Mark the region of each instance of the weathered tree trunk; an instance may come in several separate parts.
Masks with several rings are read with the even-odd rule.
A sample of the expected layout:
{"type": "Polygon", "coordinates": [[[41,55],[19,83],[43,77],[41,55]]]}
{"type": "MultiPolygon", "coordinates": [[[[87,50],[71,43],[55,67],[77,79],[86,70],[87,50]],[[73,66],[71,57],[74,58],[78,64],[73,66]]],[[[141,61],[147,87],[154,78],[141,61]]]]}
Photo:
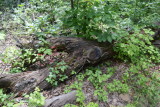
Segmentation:
{"type": "MultiPolygon", "coordinates": [[[[55,46],[58,52],[63,52],[61,51],[69,53],[67,58],[61,58],[61,60],[65,61],[69,67],[64,73],[69,77],[72,76],[71,71],[74,70],[78,73],[84,66],[91,64],[95,64],[107,58],[109,58],[113,56],[112,46],[108,44],[104,44],[102,45],[96,42],[94,42],[86,40],[80,38],[70,37],[59,37],[55,38],[51,38],[46,41],[48,41],[50,45],[48,46],[55,46]]],[[[49,83],[47,83],[45,79],[48,77],[50,71],[48,66],[48,68],[44,68],[39,70],[33,71],[29,71],[20,73],[12,74],[6,74],[0,75],[0,88],[4,88],[8,89],[13,92],[17,95],[19,96],[23,94],[24,93],[28,93],[34,90],[35,87],[40,87],[40,89],[45,89],[51,86],[49,83]]]]}
{"type": "Polygon", "coordinates": [[[72,92],[58,96],[54,97],[50,99],[46,99],[45,104],[45,106],[43,107],[61,107],[65,105],[65,104],[69,104],[73,103],[76,99],[76,91],[72,91],[72,92]]]}
{"type": "Polygon", "coordinates": [[[42,89],[44,89],[48,87],[49,86],[50,86],[45,80],[46,78],[49,74],[49,69],[47,68],[45,68],[40,70],[29,72],[31,71],[21,73],[11,74],[6,74],[0,75],[0,88],[4,88],[8,89],[16,94],[16,96],[20,96],[24,93],[28,93],[34,91],[35,87],[37,87],[37,86],[42,89]]]}

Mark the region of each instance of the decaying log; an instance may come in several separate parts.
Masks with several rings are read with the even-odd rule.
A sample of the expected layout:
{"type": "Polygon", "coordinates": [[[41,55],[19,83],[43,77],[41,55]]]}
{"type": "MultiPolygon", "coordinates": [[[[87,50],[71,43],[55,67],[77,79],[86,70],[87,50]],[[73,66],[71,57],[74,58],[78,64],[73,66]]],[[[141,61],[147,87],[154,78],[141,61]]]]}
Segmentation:
{"type": "Polygon", "coordinates": [[[65,105],[65,104],[69,104],[73,103],[76,99],[76,91],[71,91],[73,92],[69,92],[69,93],[54,97],[50,99],[46,99],[45,104],[45,106],[43,107],[61,107],[65,105]]]}
{"type": "MultiPolygon", "coordinates": [[[[48,43],[49,41],[49,47],[55,46],[58,52],[66,52],[68,53],[68,57],[62,58],[60,59],[66,62],[69,67],[69,68],[63,73],[69,77],[73,74],[71,74],[71,71],[75,70],[77,73],[85,66],[91,64],[95,64],[107,58],[109,58],[113,56],[112,46],[107,43],[105,44],[101,44],[93,41],[85,40],[80,38],[72,37],[58,37],[54,38],[47,39],[48,43]]],[[[0,75],[0,88],[5,88],[10,90],[18,95],[22,95],[24,93],[28,93],[32,91],[35,87],[39,87],[42,89],[49,88],[47,87],[52,86],[48,83],[47,83],[45,79],[48,77],[50,71],[48,66],[48,68],[45,68],[34,71],[29,71],[20,73],[12,74],[6,74],[0,75]]],[[[58,76],[57,79],[58,81],[58,76]]]]}
{"type": "Polygon", "coordinates": [[[22,95],[24,93],[28,93],[34,91],[35,87],[37,87],[38,85],[39,88],[44,89],[48,87],[49,85],[50,84],[45,81],[46,78],[49,74],[49,70],[50,69],[47,68],[43,69],[35,71],[29,72],[31,71],[21,73],[11,74],[6,74],[0,75],[0,88],[4,88],[8,89],[13,92],[18,96],[22,95]]]}

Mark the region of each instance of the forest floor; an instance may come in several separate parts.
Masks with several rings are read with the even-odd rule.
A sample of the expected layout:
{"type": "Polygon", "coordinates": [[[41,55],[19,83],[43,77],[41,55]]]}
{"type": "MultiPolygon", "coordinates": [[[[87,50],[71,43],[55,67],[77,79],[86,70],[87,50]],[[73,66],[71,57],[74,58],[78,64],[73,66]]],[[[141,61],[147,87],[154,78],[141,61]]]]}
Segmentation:
{"type": "MultiPolygon", "coordinates": [[[[107,102],[102,102],[97,99],[98,98],[94,96],[94,91],[95,89],[91,83],[86,79],[83,82],[83,91],[86,97],[85,102],[86,104],[90,102],[95,102],[99,104],[99,107],[111,107],[120,106],[122,107],[126,105],[131,102],[132,102],[134,93],[130,90],[130,92],[126,94],[114,93],[108,95],[108,99],[107,102]]],[[[74,75],[73,77],[61,84],[55,88],[49,89],[50,90],[45,90],[43,91],[43,95],[47,98],[52,98],[50,97],[58,96],[64,94],[64,91],[67,86],[69,86],[74,83],[77,80],[74,75]]],[[[110,63],[110,65],[109,66],[103,65],[101,68],[103,72],[106,72],[107,67],[112,67],[117,68],[116,71],[116,72],[109,81],[111,81],[114,79],[120,79],[121,75],[127,70],[127,65],[121,62],[111,59],[106,61],[110,63]]],[[[1,41],[0,46],[0,52],[1,54],[4,53],[8,48],[12,55],[12,51],[11,50],[15,48],[18,49],[18,47],[16,47],[17,42],[11,37],[13,36],[8,35],[5,40],[1,41]]],[[[0,61],[0,74],[7,73],[10,69],[11,65],[9,64],[4,63],[1,59],[0,61]]],[[[25,42],[29,42],[29,39],[27,38],[23,38],[22,36],[21,41],[25,42]]],[[[16,102],[17,101],[23,100],[23,97],[20,97],[16,98],[16,102]]],[[[145,102],[144,107],[146,107],[149,105],[146,103],[145,102]]],[[[159,69],[159,67],[158,67],[154,69],[159,69]]],[[[81,72],[85,72],[83,69],[81,72]]],[[[25,105],[22,106],[25,107],[25,105]]]]}

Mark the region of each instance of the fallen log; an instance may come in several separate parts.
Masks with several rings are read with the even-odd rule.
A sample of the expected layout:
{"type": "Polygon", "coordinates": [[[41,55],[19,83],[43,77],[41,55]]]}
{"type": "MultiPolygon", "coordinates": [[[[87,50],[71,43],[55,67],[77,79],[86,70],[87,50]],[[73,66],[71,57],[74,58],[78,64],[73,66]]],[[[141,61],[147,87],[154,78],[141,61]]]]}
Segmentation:
{"type": "MultiPolygon", "coordinates": [[[[58,52],[64,52],[68,53],[68,56],[63,58],[61,58],[61,60],[66,62],[66,64],[70,67],[64,72],[68,77],[72,76],[71,71],[75,70],[76,73],[80,72],[84,66],[91,65],[98,63],[103,60],[109,58],[113,56],[112,45],[105,43],[101,44],[96,42],[74,37],[55,37],[57,38],[53,38],[47,39],[47,40],[49,44],[49,47],[55,46],[58,52]]],[[[51,87],[51,84],[47,83],[47,81],[45,80],[48,76],[50,71],[48,66],[45,68],[34,71],[29,71],[20,73],[12,74],[6,74],[0,75],[0,88],[5,88],[13,92],[18,96],[22,95],[24,93],[29,93],[33,91],[35,87],[38,87],[43,90],[44,89],[51,87]]],[[[36,45],[35,43],[34,46],[36,45]]],[[[58,76],[57,79],[58,81],[58,76]]]]}
{"type": "Polygon", "coordinates": [[[69,104],[73,103],[76,99],[76,91],[71,91],[73,92],[69,92],[69,93],[58,96],[48,99],[45,100],[45,106],[43,107],[61,107],[65,105],[65,104],[69,104]]]}
{"type": "Polygon", "coordinates": [[[35,87],[39,87],[40,89],[44,89],[48,87],[49,86],[50,86],[48,82],[45,81],[46,78],[49,74],[49,70],[50,69],[47,68],[43,69],[35,71],[29,72],[31,71],[26,72],[11,74],[6,74],[0,75],[0,88],[5,88],[14,93],[15,93],[16,96],[20,96],[25,93],[29,93],[33,91],[34,91],[35,87]]]}

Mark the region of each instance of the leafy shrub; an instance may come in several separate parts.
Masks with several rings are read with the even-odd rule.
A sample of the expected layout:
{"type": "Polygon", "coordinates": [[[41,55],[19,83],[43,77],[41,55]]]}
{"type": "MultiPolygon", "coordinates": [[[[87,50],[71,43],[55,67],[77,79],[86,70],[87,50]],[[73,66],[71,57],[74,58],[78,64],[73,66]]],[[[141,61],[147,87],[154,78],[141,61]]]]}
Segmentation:
{"type": "Polygon", "coordinates": [[[87,69],[86,72],[87,77],[88,75],[88,80],[93,84],[95,88],[103,87],[106,83],[105,83],[112,75],[112,71],[111,73],[107,75],[108,74],[103,74],[101,70],[99,69],[93,68],[91,69],[87,69]]]}
{"type": "Polygon", "coordinates": [[[160,92],[159,87],[160,89],[159,85],[160,86],[158,81],[159,81],[156,77],[156,76],[152,74],[150,70],[145,70],[141,68],[141,70],[137,65],[133,65],[132,64],[131,69],[127,70],[129,71],[123,75],[123,80],[126,81],[126,82],[131,88],[136,93],[135,96],[135,101],[138,103],[135,105],[138,105],[143,102],[139,99],[147,100],[145,101],[149,102],[149,105],[155,107],[153,106],[157,105],[160,99],[159,94],[160,92]]]}
{"type": "MultiPolygon", "coordinates": [[[[37,50],[29,49],[22,49],[21,52],[22,50],[21,54],[18,54],[20,55],[16,57],[18,58],[12,58],[12,60],[10,60],[10,62],[12,65],[12,69],[10,71],[11,73],[15,73],[24,71],[32,64],[33,64],[38,61],[42,61],[43,60],[44,62],[44,58],[46,55],[50,55],[52,54],[52,50],[47,48],[48,47],[44,48],[40,47],[42,48],[38,48],[37,50]]],[[[5,60],[6,62],[6,57],[5,60]]]]}
{"type": "Polygon", "coordinates": [[[107,86],[107,82],[106,81],[112,76],[113,72],[111,72],[108,74],[103,74],[101,70],[99,69],[93,68],[91,69],[87,69],[86,72],[86,76],[88,76],[88,80],[92,83],[95,88],[94,95],[98,97],[99,100],[103,101],[107,101],[108,95],[107,89],[106,91],[104,87],[107,86]]]}
{"type": "Polygon", "coordinates": [[[91,102],[85,107],[98,107],[100,106],[96,103],[91,102]]]}
{"type": "Polygon", "coordinates": [[[113,93],[112,92],[124,93],[128,93],[129,91],[129,86],[126,84],[125,84],[118,80],[113,80],[113,82],[107,84],[107,90],[108,88],[109,92],[113,93]]]}
{"type": "Polygon", "coordinates": [[[64,73],[67,68],[68,70],[68,65],[63,61],[60,62],[55,65],[55,67],[51,67],[50,69],[51,71],[49,75],[46,79],[46,81],[50,83],[54,86],[57,86],[58,85],[58,81],[63,81],[68,78],[68,76],[64,74],[65,75],[61,74],[64,73]]]}
{"type": "Polygon", "coordinates": [[[12,69],[10,71],[11,73],[15,73],[25,71],[29,65],[35,63],[39,58],[40,60],[40,56],[37,55],[35,51],[32,50],[34,49],[25,49],[23,50],[22,51],[22,52],[17,59],[15,59],[11,62],[12,64],[12,69]]]}
{"type": "Polygon", "coordinates": [[[154,39],[148,35],[152,35],[153,33],[153,32],[147,29],[144,29],[140,34],[140,30],[137,30],[137,28],[134,29],[136,29],[134,33],[132,35],[121,38],[115,45],[114,49],[118,54],[118,56],[117,57],[121,59],[127,61],[125,62],[130,62],[130,67],[127,72],[124,73],[122,81],[129,85],[134,92],[136,93],[135,98],[136,96],[135,102],[137,99],[137,102],[138,103],[134,104],[138,106],[141,102],[139,99],[144,99],[148,101],[150,106],[154,106],[157,105],[159,98],[160,100],[159,96],[157,96],[160,92],[158,89],[159,89],[158,81],[159,81],[152,72],[156,72],[149,69],[154,66],[157,63],[159,63],[160,57],[160,55],[159,50],[152,46],[151,42],[150,41],[154,39]]]}
{"type": "Polygon", "coordinates": [[[18,107],[23,103],[19,102],[21,103],[17,103],[10,97],[13,97],[13,94],[8,94],[8,95],[4,93],[3,89],[0,89],[0,106],[3,107],[18,107]]]}
{"type": "Polygon", "coordinates": [[[39,107],[44,106],[45,102],[45,97],[40,93],[40,89],[39,88],[35,88],[35,91],[29,95],[24,96],[27,98],[28,98],[28,106],[31,107],[39,107]]]}
{"type": "MultiPolygon", "coordinates": [[[[66,87],[65,92],[65,93],[70,92],[71,89],[75,89],[74,90],[76,89],[76,95],[77,97],[76,102],[80,104],[80,106],[84,106],[85,104],[84,105],[85,96],[82,90],[83,83],[81,82],[83,81],[76,81],[68,87],[66,87]]],[[[66,107],[68,106],[67,104],[66,107]]],[[[73,105],[73,107],[74,107],[74,106],[73,105]]]]}
{"type": "Polygon", "coordinates": [[[159,27],[152,24],[160,21],[159,17],[158,19],[159,13],[158,8],[159,4],[159,0],[146,1],[142,1],[128,0],[130,1],[122,0],[117,1],[113,0],[75,0],[71,7],[70,1],[55,0],[53,1],[48,0],[46,1],[34,0],[30,0],[27,6],[23,3],[18,6],[14,11],[15,14],[12,15],[12,19],[10,24],[13,30],[12,33],[19,35],[26,35],[34,34],[37,36],[43,35],[44,37],[48,36],[57,35],[66,35],[70,34],[77,35],[80,37],[85,37],[85,38],[98,40],[100,42],[104,42],[108,41],[111,42],[118,39],[123,36],[129,31],[133,29],[132,24],[138,24],[142,27],[150,27],[154,28],[159,27]]]}
{"type": "Polygon", "coordinates": [[[118,40],[114,47],[114,50],[118,53],[117,57],[124,60],[129,60],[134,63],[135,62],[140,58],[141,59],[146,59],[143,57],[149,56],[149,58],[147,58],[148,62],[151,62],[152,60],[156,60],[157,57],[159,57],[159,53],[152,45],[150,41],[154,39],[149,35],[151,35],[154,33],[150,30],[146,29],[144,29],[144,34],[140,33],[140,29],[139,31],[138,28],[134,28],[137,30],[134,32],[135,33],[128,36],[126,36],[118,40]]]}
{"type": "MultiPolygon", "coordinates": [[[[43,106],[45,102],[45,98],[40,92],[39,88],[36,88],[34,92],[29,95],[24,96],[27,98],[28,98],[28,103],[29,107],[38,107],[43,106]]],[[[3,90],[1,88],[0,90],[0,106],[5,107],[18,107],[24,103],[22,102],[20,102],[18,103],[12,99],[13,95],[14,94],[5,94],[3,90]]]]}
{"type": "Polygon", "coordinates": [[[106,41],[113,42],[111,41],[117,39],[118,35],[116,31],[119,30],[115,22],[115,15],[112,9],[111,5],[109,5],[105,4],[105,2],[101,0],[80,0],[75,3],[74,5],[75,7],[67,11],[65,16],[63,19],[64,24],[65,28],[69,28],[68,27],[75,29],[73,30],[76,30],[78,36],[87,38],[91,39],[95,39],[99,41],[100,42],[104,42],[106,41]]]}

